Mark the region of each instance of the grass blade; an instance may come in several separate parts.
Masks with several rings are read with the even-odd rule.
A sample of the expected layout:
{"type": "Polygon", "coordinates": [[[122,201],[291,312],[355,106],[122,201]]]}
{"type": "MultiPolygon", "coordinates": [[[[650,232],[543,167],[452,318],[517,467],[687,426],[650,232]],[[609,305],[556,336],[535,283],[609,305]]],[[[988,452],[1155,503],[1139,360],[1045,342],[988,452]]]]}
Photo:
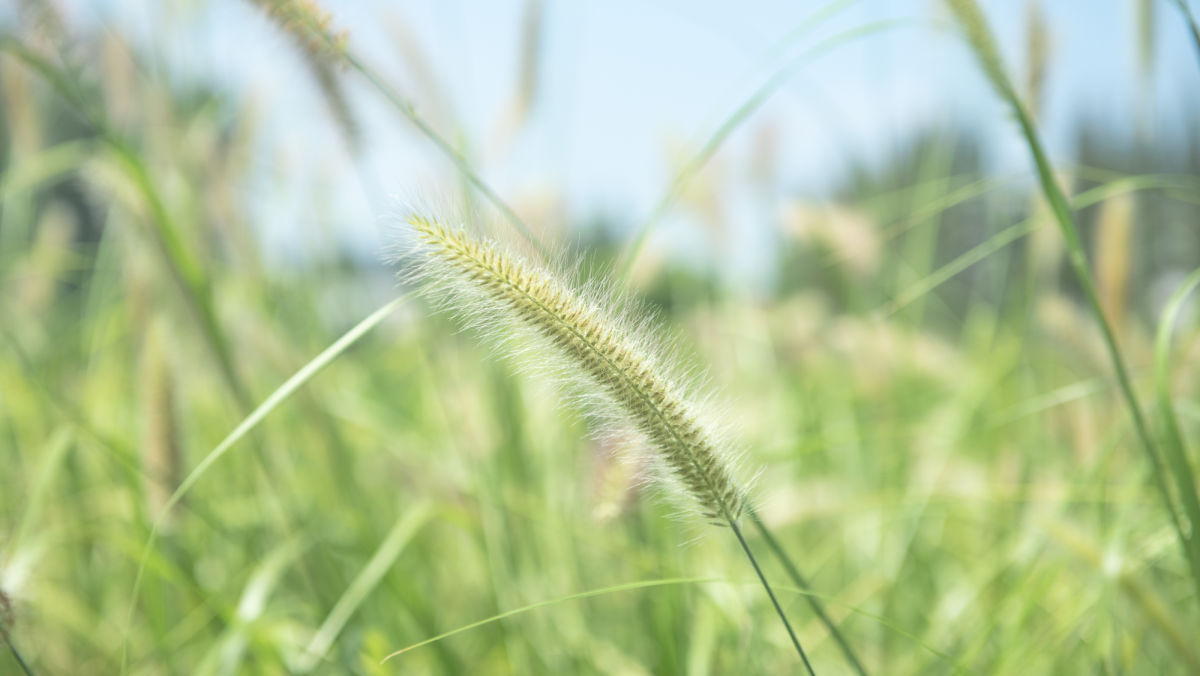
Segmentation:
{"type": "MultiPolygon", "coordinates": [[[[915,300],[932,291],[955,276],[1007,246],[1034,232],[1039,224],[1037,217],[1032,217],[997,232],[984,241],[953,259],[908,287],[880,310],[885,315],[894,314],[915,300]]],[[[1149,189],[1170,189],[1178,184],[1170,178],[1157,175],[1145,175],[1120,178],[1079,194],[1071,200],[1071,208],[1077,210],[1102,202],[1117,195],[1149,189]]]]}
{"type": "Polygon", "coordinates": [[[1160,635],[1172,648],[1183,662],[1187,664],[1191,673],[1200,672],[1200,656],[1196,652],[1193,639],[1189,638],[1188,631],[1173,615],[1168,605],[1161,600],[1149,586],[1129,569],[1122,567],[1114,571],[1104,570],[1108,565],[1101,547],[1084,534],[1061,523],[1050,522],[1047,526],[1048,533],[1083,560],[1099,574],[1112,579],[1133,604],[1158,631],[1160,635]]]}
{"type": "Polygon", "coordinates": [[[122,674],[127,667],[128,629],[132,624],[148,557],[155,543],[160,529],[170,511],[207,471],[238,442],[244,438],[273,411],[334,360],[381,322],[409,298],[407,294],[393,300],[381,307],[357,324],[293,375],[273,392],[192,470],[166,502],[154,524],[141,556],[132,592],[122,657],[122,674]]]}
{"type": "Polygon", "coordinates": [[[205,343],[217,361],[222,376],[241,409],[249,410],[251,401],[248,393],[237,374],[228,340],[217,319],[207,278],[203,273],[203,267],[189,256],[187,248],[145,161],[108,123],[89,101],[72,75],[9,35],[0,35],[0,49],[8,52],[44,79],[54,90],[74,107],[76,112],[112,152],[117,166],[141,196],[149,213],[149,234],[168,274],[179,290],[185,306],[199,325],[205,343]]]}
{"type": "Polygon", "coordinates": [[[720,581],[720,578],[704,577],[694,577],[690,578],[674,578],[633,582],[580,592],[515,608],[469,624],[464,625],[397,650],[384,657],[383,663],[403,654],[455,635],[523,613],[569,601],[595,597],[617,592],[672,585],[691,584],[720,581]]]}
{"type": "Polygon", "coordinates": [[[423,503],[411,509],[395,523],[383,542],[360,573],[353,581],[331,611],[307,647],[298,669],[302,672],[310,671],[329,650],[337,636],[358,607],[391,567],[403,549],[417,532],[431,518],[432,510],[429,504],[423,503]]]}
{"type": "Polygon", "coordinates": [[[727,118],[723,121],[695,155],[689,159],[673,180],[666,193],[639,227],[617,266],[621,278],[628,280],[634,264],[652,229],[668,211],[675,200],[682,194],[693,177],[708,161],[729,136],[735,130],[756,111],[780,88],[785,84],[799,66],[820,56],[846,43],[905,24],[904,20],[884,20],[869,23],[841,32],[821,42],[802,53],[776,72],[727,118]]]}
{"type": "Polygon", "coordinates": [[[773,534],[755,510],[751,509],[748,513],[750,519],[766,542],[768,547],[784,567],[785,571],[809,604],[814,613],[827,628],[853,670],[861,676],[866,676],[867,672],[861,661],[834,621],[828,614],[818,596],[813,593],[811,585],[773,534]]]}
{"type": "Polygon", "coordinates": [[[1161,499],[1173,522],[1185,559],[1189,564],[1200,603],[1200,540],[1191,537],[1175,507],[1168,486],[1162,454],[1151,434],[1114,332],[1103,312],[1072,210],[1062,190],[1057,183],[1036,127],[1007,76],[998,50],[982,13],[974,0],[946,0],[953,11],[985,73],[999,94],[1012,109],[1035,165],[1039,182],[1066,243],[1069,261],[1088,303],[1088,307],[1099,328],[1138,438],[1151,464],[1153,478],[1161,499]]]}
{"type": "Polygon", "coordinates": [[[1175,0],[1175,3],[1178,7],[1186,23],[1193,41],[1196,52],[1197,58],[1200,59],[1200,26],[1198,26],[1196,20],[1189,7],[1186,0],[1175,0]]]}
{"type": "Polygon", "coordinates": [[[1171,394],[1170,349],[1172,333],[1186,301],[1191,294],[1200,284],[1200,268],[1191,274],[1173,295],[1163,312],[1157,331],[1155,343],[1155,363],[1154,374],[1157,406],[1162,428],[1167,459],[1176,484],[1177,495],[1191,528],[1191,538],[1196,539],[1196,528],[1200,526],[1200,499],[1197,494],[1195,475],[1188,458],[1187,445],[1175,413],[1171,394]]]}

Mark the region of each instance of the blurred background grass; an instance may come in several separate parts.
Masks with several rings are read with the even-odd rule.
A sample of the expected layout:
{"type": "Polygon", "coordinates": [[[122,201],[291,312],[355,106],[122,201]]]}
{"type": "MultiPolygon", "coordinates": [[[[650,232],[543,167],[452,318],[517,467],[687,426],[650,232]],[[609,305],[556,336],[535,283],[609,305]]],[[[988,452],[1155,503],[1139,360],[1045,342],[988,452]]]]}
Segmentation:
{"type": "MultiPolygon", "coordinates": [[[[341,230],[341,184],[297,190],[285,165],[261,158],[278,130],[264,129],[253,97],[168,69],[169,32],[147,42],[45,0],[23,0],[5,13],[0,75],[0,586],[12,604],[5,635],[35,673],[116,673],[179,673],[790,673],[798,665],[734,544],[679,519],[639,483],[640,470],[617,461],[617,441],[597,442],[549,384],[516,370],[418,301],[406,301],[280,404],[209,469],[168,514],[164,506],[185,476],[284,381],[397,292],[376,245],[341,230]],[[498,613],[610,586],[611,592],[553,603],[420,647],[381,666],[383,655],[498,613]],[[262,214],[303,214],[292,237],[262,228],[262,214]],[[135,576],[155,519],[163,521],[135,599],[135,576]]],[[[1119,397],[1099,334],[1066,267],[1063,246],[1025,166],[1012,171],[994,158],[1013,130],[963,119],[913,126],[896,142],[843,155],[825,190],[801,190],[776,157],[789,120],[759,115],[753,105],[730,119],[745,155],[724,155],[721,132],[666,152],[662,206],[635,220],[619,202],[580,215],[553,183],[514,196],[513,207],[546,246],[602,274],[620,265],[642,223],[652,233],[627,275],[632,288],[674,328],[723,393],[752,467],[765,468],[756,491],[763,515],[805,569],[852,644],[875,673],[1187,673],[1199,669],[1195,588],[1119,397]],[[762,240],[751,284],[721,256],[747,239],[762,240]]],[[[1079,219],[1104,308],[1140,388],[1150,394],[1154,330],[1167,298],[1200,263],[1200,120],[1192,106],[1169,131],[1156,130],[1155,96],[1129,99],[1131,125],[1078,114],[1064,130],[1070,150],[1054,158],[1079,219]]],[[[343,169],[362,190],[440,191],[451,200],[482,201],[431,146],[422,155],[447,181],[394,187],[369,158],[374,124],[426,138],[350,69],[331,67],[279,33],[270,49],[310,67],[309,80],[281,78],[277,86],[306,88],[323,107],[313,123],[340,138],[339,158],[304,157],[343,169]]],[[[429,72],[416,107],[470,166],[473,145],[503,145],[539,123],[537,89],[543,5],[520,6],[512,103],[482,139],[456,134],[454,107],[416,41],[400,47],[412,72],[429,72]]],[[[1170,394],[1185,440],[1197,436],[1200,337],[1194,305],[1185,305],[1170,354],[1170,394]]],[[[1190,50],[1184,17],[1171,2],[1124,5],[1138,61],[1134,83],[1153,80],[1165,25],[1190,50]]],[[[1022,93],[1040,115],[1057,29],[1031,4],[1019,35],[1022,93]]],[[[827,633],[793,590],[783,599],[820,674],[846,668],[827,633]]],[[[1184,72],[1179,101],[1194,101],[1199,70],[1184,72]]],[[[917,29],[933,40],[944,17],[931,9],[917,29]]],[[[237,4],[170,2],[185,17],[199,6],[237,4]]],[[[0,672],[18,671],[15,657],[3,656],[0,672]]]]}

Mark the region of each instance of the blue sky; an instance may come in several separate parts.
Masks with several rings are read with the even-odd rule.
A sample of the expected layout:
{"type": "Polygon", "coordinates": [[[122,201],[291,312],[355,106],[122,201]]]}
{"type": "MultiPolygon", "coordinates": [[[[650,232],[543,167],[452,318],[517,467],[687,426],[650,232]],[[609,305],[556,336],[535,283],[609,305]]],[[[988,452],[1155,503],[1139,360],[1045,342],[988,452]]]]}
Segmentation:
{"type": "MultiPolygon", "coordinates": [[[[722,120],[791,59],[829,37],[879,21],[897,20],[891,27],[845,43],[789,71],[788,81],[726,142],[714,161],[738,203],[737,221],[767,221],[773,204],[794,195],[819,195],[835,183],[848,158],[878,160],[918,128],[943,127],[964,119],[989,135],[997,171],[1025,170],[1028,161],[1007,115],[985,84],[936,0],[888,1],[706,3],[669,0],[597,2],[545,1],[536,103],[527,122],[507,144],[497,144],[497,133],[516,88],[524,1],[327,1],[323,4],[350,35],[350,45],[401,88],[445,133],[461,142],[487,179],[507,198],[556,193],[571,221],[583,221],[601,212],[630,229],[648,214],[671,182],[671,157],[693,153],[722,120]],[[773,130],[775,182],[754,187],[745,178],[753,161],[755,142],[766,129],[773,130]],[[840,8],[829,19],[779,50],[779,41],[828,6],[840,8]],[[412,54],[427,64],[435,90],[422,85],[412,54]],[[437,116],[436,98],[444,99],[447,115],[437,116]]],[[[285,38],[242,0],[76,0],[67,4],[74,16],[105,21],[158,46],[173,73],[209,79],[249,99],[265,131],[262,170],[285,180],[263,184],[272,193],[256,195],[265,235],[285,251],[305,232],[339,232],[364,251],[378,248],[395,201],[456,184],[453,172],[434,150],[365,87],[352,87],[370,142],[365,163],[349,162],[307,74],[285,38]],[[313,194],[325,194],[322,209],[313,210],[313,194]]],[[[1052,43],[1043,128],[1054,157],[1070,159],[1070,123],[1081,114],[1129,128],[1146,83],[1137,73],[1136,0],[1042,0],[1052,43]]],[[[1156,1],[1154,76],[1151,85],[1156,134],[1174,134],[1200,99],[1200,66],[1173,3],[1156,1]]],[[[1014,74],[1023,70],[1028,0],[999,0],[982,2],[1014,74]]]]}

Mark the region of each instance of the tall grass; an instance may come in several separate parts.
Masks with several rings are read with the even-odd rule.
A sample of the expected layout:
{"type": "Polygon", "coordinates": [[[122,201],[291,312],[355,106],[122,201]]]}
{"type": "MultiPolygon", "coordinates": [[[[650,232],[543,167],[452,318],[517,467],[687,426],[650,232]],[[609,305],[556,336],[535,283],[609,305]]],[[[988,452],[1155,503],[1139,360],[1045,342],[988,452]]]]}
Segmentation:
{"type": "Polygon", "coordinates": [[[1090,311],[1099,328],[1122,395],[1141,446],[1150,462],[1153,478],[1164,507],[1170,515],[1196,591],[1196,600],[1200,604],[1200,540],[1195,531],[1200,523],[1200,500],[1197,496],[1195,473],[1191,470],[1181,443],[1169,443],[1170,463],[1168,467],[1146,420],[1110,319],[1105,314],[1069,202],[1056,180],[1036,127],[1009,79],[987,24],[974,0],[948,0],[986,75],[999,94],[1010,106],[1030,151],[1042,190],[1065,242],[1070,265],[1082,289],[1090,311]],[[1180,506],[1171,494],[1169,479],[1174,480],[1180,506]]]}
{"type": "Polygon", "coordinates": [[[699,509],[702,517],[731,529],[752,566],[808,673],[813,673],[812,665],[740,528],[740,519],[747,508],[745,488],[732,476],[727,455],[695,403],[689,402],[680,384],[667,375],[671,368],[661,348],[635,339],[638,329],[618,320],[610,301],[595,298],[585,299],[544,270],[537,269],[490,244],[480,242],[418,214],[409,220],[422,245],[417,250],[424,258],[417,268],[427,287],[455,311],[484,326],[509,314],[550,342],[569,361],[567,373],[579,369],[603,400],[636,430],[655,453],[649,458],[661,466],[659,480],[677,484],[699,509]]]}
{"type": "Polygon", "coordinates": [[[32,673],[17,647],[13,643],[10,638],[10,631],[14,621],[11,603],[7,595],[0,589],[0,638],[5,644],[13,659],[24,674],[28,676],[32,673]]]}
{"type": "MultiPolygon", "coordinates": [[[[525,239],[533,247],[544,257],[547,253],[544,246],[524,221],[476,171],[462,154],[419,113],[416,106],[350,49],[347,33],[334,30],[331,16],[316,3],[309,0],[246,0],[261,6],[289,32],[297,37],[305,51],[314,63],[318,64],[318,73],[324,82],[333,78],[330,67],[350,67],[380,94],[447,158],[451,161],[466,180],[488,200],[525,239]]],[[[334,110],[343,109],[335,100],[334,110]]]]}
{"type": "MultiPolygon", "coordinates": [[[[829,196],[800,195],[780,167],[756,167],[754,206],[780,211],[775,286],[750,297],[720,274],[664,260],[641,270],[636,298],[592,291],[526,249],[518,225],[509,241],[523,270],[551,271],[563,319],[598,319],[610,332],[546,331],[546,313],[523,306],[529,331],[493,283],[485,333],[512,339],[520,364],[548,361],[581,405],[564,411],[547,379],[494,364],[495,349],[395,291],[389,269],[322,246],[302,265],[276,266],[254,233],[265,196],[293,185],[254,126],[256,105],[175,77],[169,55],[128,43],[115,25],[98,34],[46,0],[22,0],[17,23],[0,28],[0,649],[0,673],[603,673],[794,674],[800,646],[815,673],[1184,673],[1196,669],[1197,580],[1188,549],[1197,522],[1186,485],[1195,463],[1197,355],[1193,224],[1197,217],[1196,162],[1149,145],[1088,147],[1051,169],[1036,136],[1036,101],[1054,98],[1057,25],[1031,20],[1030,67],[1016,96],[987,37],[976,39],[1024,129],[1041,181],[1026,191],[1022,174],[995,175],[982,159],[988,139],[938,128],[857,159],[829,196]],[[696,403],[670,367],[694,353],[728,401],[719,417],[696,403]],[[690,347],[662,353],[624,318],[645,302],[658,307],[653,324],[678,327],[690,347]],[[713,421],[735,419],[753,465],[767,467],[749,491],[713,421]],[[1138,404],[1162,467],[1128,451],[1138,404]],[[1156,318],[1158,288],[1176,292],[1156,318]],[[1059,188],[1066,169],[1083,188],[1059,188]],[[1089,274],[1098,303],[1080,294],[1089,274]],[[663,484],[678,500],[650,499],[663,484]]],[[[310,68],[351,163],[369,128],[350,91],[380,97],[396,123],[452,162],[464,185],[514,220],[520,199],[489,188],[446,116],[433,117],[421,91],[397,88],[388,62],[369,63],[318,4],[264,1],[310,68]]],[[[875,39],[893,24],[827,25],[856,2],[837,0],[814,10],[766,56],[797,54],[730,110],[663,190],[662,214],[736,133],[766,124],[764,102],[818,56],[875,39]]],[[[561,256],[587,270],[621,270],[639,244],[584,232],[561,256]]],[[[530,70],[542,45],[522,44],[514,95],[518,121],[541,119],[530,70]]],[[[452,309],[488,274],[447,286],[452,309]]],[[[300,194],[300,210],[321,215],[326,193],[300,194]]],[[[743,222],[717,209],[704,215],[730,233],[743,222]]],[[[473,232],[445,231],[469,250],[484,244],[473,232]]],[[[985,35],[978,11],[963,3],[958,13],[985,35]]],[[[522,40],[551,29],[530,19],[522,40]]],[[[714,203],[732,186],[708,180],[714,203]]],[[[1143,49],[1143,78],[1159,51],[1143,49]]]]}

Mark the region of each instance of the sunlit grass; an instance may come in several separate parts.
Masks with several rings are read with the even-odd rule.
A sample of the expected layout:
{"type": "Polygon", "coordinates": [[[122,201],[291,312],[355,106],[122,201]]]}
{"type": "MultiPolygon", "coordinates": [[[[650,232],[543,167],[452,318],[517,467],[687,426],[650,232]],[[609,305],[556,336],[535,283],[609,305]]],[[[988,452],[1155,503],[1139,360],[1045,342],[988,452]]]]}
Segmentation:
{"type": "MultiPolygon", "coordinates": [[[[255,146],[239,101],[189,99],[121,60],[90,58],[104,48],[73,35],[47,2],[28,3],[43,12],[0,36],[4,152],[0,185],[0,587],[12,606],[0,605],[0,673],[751,673],[796,673],[802,666],[736,539],[685,517],[646,487],[647,466],[624,462],[626,438],[603,434],[542,377],[519,370],[405,290],[372,288],[372,266],[317,256],[302,268],[271,267],[255,236],[246,156],[255,146]]],[[[1016,116],[1036,163],[1028,174],[997,175],[965,143],[938,135],[893,157],[896,171],[854,176],[836,200],[778,194],[778,286],[752,297],[713,275],[641,256],[636,289],[663,310],[657,321],[682,332],[681,364],[705,364],[752,466],[764,468],[739,524],[816,674],[846,673],[855,658],[872,674],[1186,673],[1199,668],[1195,490],[1198,342],[1194,237],[1200,194],[1196,171],[1150,156],[1137,171],[1054,163],[1040,150],[1035,117],[980,33],[974,45],[1016,116]]],[[[386,76],[356,57],[354,37],[332,32],[336,14],[309,28],[321,59],[346,61],[318,77],[367,82],[404,128],[416,128],[511,224],[490,235],[565,259],[501,197],[386,76]]],[[[787,65],[701,140],[632,236],[583,253],[599,269],[631,267],[649,233],[726,140],[786,78],[787,65]]],[[[890,24],[867,24],[805,47],[805,29],[781,42],[811,69],[816,55],[875,38],[890,24]]],[[[850,4],[844,0],[813,10],[810,25],[850,4]]]]}

